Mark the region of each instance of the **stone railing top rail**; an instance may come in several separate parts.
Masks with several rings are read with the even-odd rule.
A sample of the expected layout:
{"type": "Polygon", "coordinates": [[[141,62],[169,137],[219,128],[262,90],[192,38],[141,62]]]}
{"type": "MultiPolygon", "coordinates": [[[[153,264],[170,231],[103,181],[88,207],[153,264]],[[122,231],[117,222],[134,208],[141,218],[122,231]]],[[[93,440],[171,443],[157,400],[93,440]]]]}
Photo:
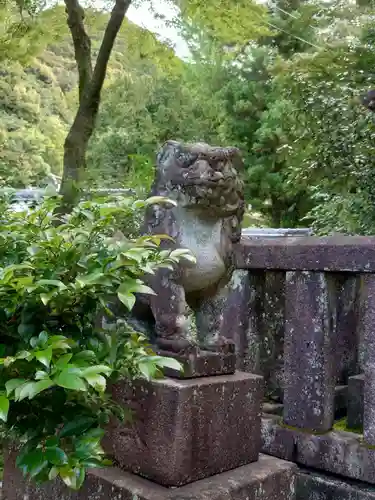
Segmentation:
{"type": "Polygon", "coordinates": [[[291,270],[344,272],[375,273],[375,237],[337,235],[328,237],[316,237],[312,236],[302,237],[268,238],[243,236],[241,243],[236,246],[235,253],[235,260],[237,269],[278,270],[286,271],[291,270]]]}

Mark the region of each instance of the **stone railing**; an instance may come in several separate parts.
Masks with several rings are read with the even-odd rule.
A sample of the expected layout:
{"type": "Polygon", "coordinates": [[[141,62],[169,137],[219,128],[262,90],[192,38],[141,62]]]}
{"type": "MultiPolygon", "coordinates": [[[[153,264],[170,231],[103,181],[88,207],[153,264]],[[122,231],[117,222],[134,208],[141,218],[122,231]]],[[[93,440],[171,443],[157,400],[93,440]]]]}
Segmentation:
{"type": "Polygon", "coordinates": [[[309,467],[375,485],[375,237],[353,237],[337,236],[324,238],[315,237],[275,239],[255,239],[243,240],[236,250],[237,267],[248,274],[247,282],[243,281],[241,292],[249,297],[248,322],[237,328],[235,339],[241,354],[252,361],[251,371],[262,371],[253,363],[258,356],[252,352],[262,344],[261,331],[256,325],[263,313],[254,307],[259,289],[256,284],[261,285],[267,272],[281,273],[284,277],[283,304],[284,325],[283,380],[283,401],[282,416],[264,415],[262,423],[263,452],[309,467]],[[335,390],[346,355],[346,382],[348,386],[348,420],[344,427],[364,427],[355,433],[335,429],[335,390]],[[246,350],[246,343],[250,338],[250,349],[246,350]]]}

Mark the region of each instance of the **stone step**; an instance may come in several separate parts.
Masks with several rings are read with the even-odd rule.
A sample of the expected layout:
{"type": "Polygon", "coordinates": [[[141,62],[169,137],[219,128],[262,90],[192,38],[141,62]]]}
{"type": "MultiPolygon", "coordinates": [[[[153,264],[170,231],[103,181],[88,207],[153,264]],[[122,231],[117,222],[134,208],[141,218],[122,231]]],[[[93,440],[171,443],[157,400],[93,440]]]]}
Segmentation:
{"type": "Polygon", "coordinates": [[[5,500],[51,500],[55,498],[61,500],[208,500],[228,500],[239,499],[274,500],[295,500],[295,485],[297,468],[294,464],[265,455],[261,455],[258,461],[251,464],[176,488],[167,488],[117,468],[98,469],[89,472],[82,488],[79,492],[70,491],[59,481],[38,487],[33,484],[24,480],[20,471],[8,463],[5,471],[4,482],[5,500]]]}

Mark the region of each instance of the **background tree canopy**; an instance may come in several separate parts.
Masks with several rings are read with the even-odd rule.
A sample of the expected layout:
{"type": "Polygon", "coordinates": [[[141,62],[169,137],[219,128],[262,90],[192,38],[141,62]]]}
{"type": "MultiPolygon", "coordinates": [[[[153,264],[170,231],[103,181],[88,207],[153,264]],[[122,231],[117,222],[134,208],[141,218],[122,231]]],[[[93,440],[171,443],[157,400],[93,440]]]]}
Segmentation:
{"type": "MultiPolygon", "coordinates": [[[[104,84],[99,115],[87,152],[84,183],[104,187],[126,186],[146,190],[152,180],[155,151],[168,138],[238,145],[245,155],[247,199],[253,210],[262,214],[262,223],[277,227],[313,225],[318,232],[374,233],[375,229],[373,166],[374,125],[372,115],[360,104],[361,95],[374,86],[375,36],[372,1],[275,0],[264,5],[253,2],[181,0],[173,2],[180,10],[173,22],[189,46],[191,57],[183,61],[176,56],[171,45],[125,19],[115,43],[104,84]]],[[[14,5],[5,2],[1,7],[0,156],[1,183],[17,187],[40,184],[49,173],[62,175],[64,141],[77,109],[78,81],[73,46],[62,6],[25,14],[22,22],[14,5]]],[[[109,16],[106,12],[87,8],[85,22],[92,41],[92,57],[96,57],[109,16]]]]}

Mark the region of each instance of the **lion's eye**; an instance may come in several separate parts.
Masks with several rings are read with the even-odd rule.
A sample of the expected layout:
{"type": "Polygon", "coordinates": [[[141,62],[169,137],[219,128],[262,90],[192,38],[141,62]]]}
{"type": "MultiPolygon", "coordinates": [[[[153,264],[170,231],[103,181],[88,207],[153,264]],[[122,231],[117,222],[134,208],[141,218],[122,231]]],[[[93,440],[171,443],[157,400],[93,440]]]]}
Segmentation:
{"type": "Polygon", "coordinates": [[[178,161],[181,167],[183,168],[187,168],[197,161],[198,157],[198,155],[187,152],[181,152],[178,157],[178,161]]]}

